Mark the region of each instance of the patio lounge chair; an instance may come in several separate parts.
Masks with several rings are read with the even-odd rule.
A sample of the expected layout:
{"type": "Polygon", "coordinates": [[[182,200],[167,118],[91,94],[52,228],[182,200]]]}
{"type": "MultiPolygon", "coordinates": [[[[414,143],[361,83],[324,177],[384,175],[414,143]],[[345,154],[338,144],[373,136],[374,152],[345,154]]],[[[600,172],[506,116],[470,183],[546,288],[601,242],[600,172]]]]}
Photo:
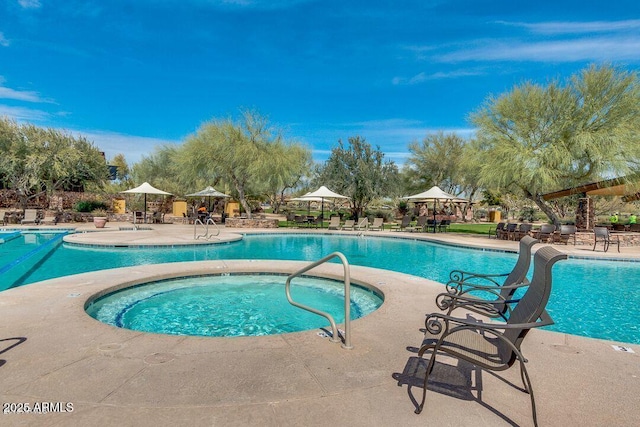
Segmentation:
{"type": "Polygon", "coordinates": [[[328,226],[328,229],[331,230],[338,230],[340,227],[340,217],[338,216],[334,216],[330,218],[330,222],[328,226]]]}
{"type": "Polygon", "coordinates": [[[521,223],[515,231],[511,234],[510,239],[511,240],[519,240],[526,236],[529,236],[532,229],[532,224],[528,223],[521,223]]]}
{"type": "Polygon", "coordinates": [[[36,209],[25,209],[24,217],[21,221],[21,224],[33,223],[37,224],[39,222],[38,217],[38,213],[36,209]]]}
{"type": "Polygon", "coordinates": [[[427,217],[425,216],[419,216],[415,225],[411,225],[406,227],[405,230],[408,231],[415,232],[413,231],[418,231],[420,232],[425,231],[425,228],[427,224],[427,217]]]}
{"type": "Polygon", "coordinates": [[[612,236],[609,231],[606,227],[594,227],[594,245],[592,250],[595,251],[598,242],[603,242],[604,246],[604,252],[607,252],[611,243],[616,243],[618,252],[620,252],[620,243],[618,235],[612,236]]]}
{"type": "Polygon", "coordinates": [[[433,219],[428,219],[426,222],[425,227],[425,231],[429,232],[429,230],[432,230],[433,233],[435,233],[439,223],[435,220],[433,219]]]}
{"type": "Polygon", "coordinates": [[[559,243],[568,244],[569,239],[573,237],[573,245],[576,246],[576,233],[577,229],[575,225],[561,225],[559,233],[555,234],[553,240],[554,243],[559,243]]]}
{"type": "Polygon", "coordinates": [[[2,209],[0,211],[0,219],[2,220],[2,224],[3,226],[7,225],[8,221],[8,215],[6,210],[2,209]]]}
{"type": "Polygon", "coordinates": [[[394,224],[391,226],[391,230],[396,231],[403,231],[408,227],[409,227],[411,222],[411,218],[409,215],[404,215],[400,224],[394,224]]]}
{"type": "Polygon", "coordinates": [[[505,319],[511,308],[510,304],[514,302],[513,295],[518,289],[529,284],[526,277],[531,261],[532,247],[539,241],[529,236],[526,236],[520,240],[518,258],[511,272],[500,274],[487,274],[475,273],[459,270],[450,271],[450,279],[446,286],[447,291],[436,296],[436,303],[441,310],[447,310],[447,314],[451,314],[453,310],[459,307],[490,317],[501,317],[505,319]],[[489,297],[496,297],[492,300],[486,299],[489,297]],[[478,296],[479,291],[483,297],[478,296]],[[504,281],[500,282],[503,277],[504,281]]]}
{"type": "Polygon", "coordinates": [[[553,241],[555,230],[556,228],[554,224],[543,224],[534,234],[535,238],[542,242],[548,242],[553,241]]]}
{"type": "Polygon", "coordinates": [[[319,228],[317,227],[323,228],[324,220],[323,215],[321,214],[311,220],[310,218],[310,224],[313,224],[315,228],[319,228]]]}
{"type": "Polygon", "coordinates": [[[428,314],[425,321],[426,330],[425,341],[418,353],[418,357],[422,358],[426,351],[431,351],[431,356],[426,369],[422,400],[415,412],[419,415],[424,407],[429,377],[433,370],[438,355],[444,354],[457,359],[466,361],[482,369],[493,371],[507,370],[518,361],[520,366],[520,372],[525,391],[530,397],[534,425],[538,426],[534,395],[530,379],[525,364],[526,360],[521,351],[521,343],[531,328],[550,325],[554,322],[545,310],[551,291],[552,279],[551,271],[554,264],[567,256],[549,245],[538,250],[534,256],[534,271],[532,281],[525,294],[515,307],[506,323],[482,323],[474,319],[458,318],[439,313],[428,314]]]}
{"type": "Polygon", "coordinates": [[[374,218],[372,225],[369,226],[369,230],[376,231],[382,231],[384,230],[383,226],[384,218],[383,218],[378,217],[374,218]]]}
{"type": "Polygon", "coordinates": [[[447,232],[449,229],[451,222],[451,220],[449,219],[444,219],[446,220],[441,220],[439,224],[438,225],[438,231],[441,232],[447,232]]]}
{"type": "Polygon", "coordinates": [[[507,223],[503,222],[499,222],[496,227],[495,229],[491,228],[488,231],[490,239],[494,235],[497,239],[500,238],[500,233],[505,230],[504,229],[507,223]]]}
{"type": "Polygon", "coordinates": [[[58,221],[58,217],[55,215],[45,215],[44,218],[39,221],[40,224],[45,224],[56,225],[58,221]]]}
{"type": "Polygon", "coordinates": [[[342,225],[341,230],[354,230],[355,224],[355,220],[351,219],[347,220],[344,221],[346,222],[342,225]]]}
{"type": "Polygon", "coordinates": [[[503,229],[501,230],[496,230],[498,239],[503,239],[508,240],[512,234],[516,231],[518,224],[516,223],[507,223],[503,229]]]}

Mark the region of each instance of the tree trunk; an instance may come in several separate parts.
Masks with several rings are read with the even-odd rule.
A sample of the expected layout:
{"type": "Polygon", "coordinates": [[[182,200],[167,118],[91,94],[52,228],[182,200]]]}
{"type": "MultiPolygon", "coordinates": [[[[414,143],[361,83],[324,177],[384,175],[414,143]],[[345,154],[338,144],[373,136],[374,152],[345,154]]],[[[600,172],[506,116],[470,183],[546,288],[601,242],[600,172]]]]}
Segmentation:
{"type": "Polygon", "coordinates": [[[559,229],[561,224],[559,219],[555,213],[551,206],[544,201],[540,195],[533,195],[527,192],[526,193],[527,197],[535,202],[536,204],[543,212],[555,226],[559,229]]]}
{"type": "Polygon", "coordinates": [[[245,197],[244,186],[237,178],[235,175],[232,175],[232,180],[238,192],[239,201],[246,213],[248,218],[252,218],[252,214],[251,209],[247,202],[245,197]]]}

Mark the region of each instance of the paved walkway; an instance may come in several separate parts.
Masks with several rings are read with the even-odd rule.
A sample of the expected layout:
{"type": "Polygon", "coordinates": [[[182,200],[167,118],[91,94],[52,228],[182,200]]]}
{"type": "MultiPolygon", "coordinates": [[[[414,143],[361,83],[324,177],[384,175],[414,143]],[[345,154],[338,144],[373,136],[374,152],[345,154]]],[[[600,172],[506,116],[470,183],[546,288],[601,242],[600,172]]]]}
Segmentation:
{"type": "MultiPolygon", "coordinates": [[[[352,266],[353,280],[373,285],[385,294],[385,304],[373,314],[353,322],[353,350],[345,350],[318,335],[316,330],[268,337],[214,338],[164,336],[119,329],[97,322],[84,313],[85,302],[95,294],[118,285],[187,274],[265,271],[291,272],[306,263],[262,261],[209,261],[133,267],[71,276],[0,292],[0,396],[6,410],[15,409],[5,403],[70,402],[74,412],[39,414],[0,414],[0,425],[122,426],[228,426],[343,426],[439,425],[468,426],[532,425],[528,396],[517,389],[521,384],[517,368],[498,374],[475,371],[466,366],[438,365],[437,372],[450,386],[428,392],[426,410],[417,416],[410,392],[420,395],[419,378],[407,374],[416,361],[415,348],[421,344],[424,314],[435,310],[434,297],[443,287],[429,280],[382,270],[352,266]]],[[[537,398],[539,425],[636,425],[640,416],[640,346],[625,345],[635,353],[615,351],[611,342],[534,329],[522,345],[537,398]]],[[[193,240],[193,226],[159,225],[148,231],[78,234],[79,238],[103,245],[179,244],[193,240]]],[[[420,237],[442,239],[452,243],[517,250],[517,244],[470,236],[446,234],[420,237]]],[[[324,265],[316,273],[333,277],[340,274],[340,266],[324,265]]],[[[590,250],[563,246],[559,249],[581,255],[593,254],[590,250]]],[[[621,256],[640,258],[637,248],[621,248],[621,256]]],[[[234,236],[238,230],[224,230],[234,236]]]]}

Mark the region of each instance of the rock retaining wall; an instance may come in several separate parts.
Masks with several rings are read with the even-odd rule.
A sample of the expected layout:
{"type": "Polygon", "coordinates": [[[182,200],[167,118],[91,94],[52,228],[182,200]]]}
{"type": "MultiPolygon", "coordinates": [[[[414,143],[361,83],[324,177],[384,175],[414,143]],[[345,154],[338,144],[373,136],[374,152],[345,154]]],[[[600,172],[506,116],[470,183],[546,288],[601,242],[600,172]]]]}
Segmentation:
{"type": "Polygon", "coordinates": [[[225,221],[225,227],[228,228],[278,228],[279,223],[278,219],[274,218],[256,219],[234,218],[227,218],[225,221]]]}

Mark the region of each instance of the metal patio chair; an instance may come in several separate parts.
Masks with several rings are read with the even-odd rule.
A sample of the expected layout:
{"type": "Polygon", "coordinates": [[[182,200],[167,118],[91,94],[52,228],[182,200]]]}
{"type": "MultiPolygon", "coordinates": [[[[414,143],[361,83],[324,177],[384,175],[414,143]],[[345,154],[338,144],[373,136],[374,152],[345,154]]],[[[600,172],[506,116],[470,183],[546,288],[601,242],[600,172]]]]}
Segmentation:
{"type": "Polygon", "coordinates": [[[592,250],[595,251],[596,247],[599,242],[602,242],[604,246],[604,252],[607,252],[611,243],[615,243],[617,246],[617,250],[619,254],[620,250],[620,246],[619,235],[612,236],[608,229],[605,227],[594,227],[594,245],[592,250]]]}
{"type": "Polygon", "coordinates": [[[506,316],[511,312],[511,303],[517,302],[513,296],[518,289],[528,285],[529,283],[526,277],[531,261],[532,247],[539,241],[529,236],[525,236],[519,242],[519,257],[510,273],[492,274],[475,273],[459,270],[450,271],[450,279],[446,286],[447,291],[437,295],[436,303],[441,310],[446,310],[448,315],[455,309],[461,307],[479,314],[490,317],[501,317],[506,320],[506,316]]]}
{"type": "Polygon", "coordinates": [[[530,329],[553,324],[553,321],[545,310],[551,291],[552,278],[551,271],[554,264],[567,256],[549,245],[538,250],[534,256],[534,272],[532,281],[522,299],[518,302],[506,323],[482,323],[474,319],[458,318],[439,313],[428,314],[426,320],[425,342],[419,350],[418,355],[421,359],[426,352],[430,351],[431,355],[426,369],[422,399],[415,413],[420,414],[424,407],[429,377],[433,370],[438,355],[445,355],[469,362],[477,368],[493,371],[507,370],[518,361],[520,366],[520,374],[526,392],[530,397],[534,425],[537,425],[537,416],[532,385],[525,365],[527,361],[521,352],[521,344],[530,329]]]}

